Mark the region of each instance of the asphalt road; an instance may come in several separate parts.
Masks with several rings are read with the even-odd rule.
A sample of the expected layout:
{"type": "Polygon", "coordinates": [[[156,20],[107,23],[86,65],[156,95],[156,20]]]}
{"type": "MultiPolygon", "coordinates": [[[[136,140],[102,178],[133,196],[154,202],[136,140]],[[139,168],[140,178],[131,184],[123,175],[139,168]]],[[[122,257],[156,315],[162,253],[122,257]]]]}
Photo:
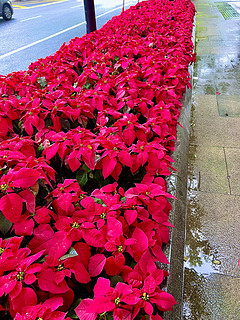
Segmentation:
{"type": "MultiPolygon", "coordinates": [[[[0,17],[0,74],[5,75],[11,72],[22,70],[27,70],[30,63],[50,55],[59,49],[64,42],[68,43],[73,38],[83,36],[86,32],[86,27],[83,0],[52,0],[48,1],[42,0],[36,0],[32,1],[22,1],[14,2],[14,12],[13,19],[9,21],[5,21],[0,17]]],[[[121,13],[123,0],[95,0],[95,8],[97,20],[97,28],[99,28],[114,16],[121,13]]],[[[125,9],[137,3],[137,0],[125,0],[125,9]]]]}

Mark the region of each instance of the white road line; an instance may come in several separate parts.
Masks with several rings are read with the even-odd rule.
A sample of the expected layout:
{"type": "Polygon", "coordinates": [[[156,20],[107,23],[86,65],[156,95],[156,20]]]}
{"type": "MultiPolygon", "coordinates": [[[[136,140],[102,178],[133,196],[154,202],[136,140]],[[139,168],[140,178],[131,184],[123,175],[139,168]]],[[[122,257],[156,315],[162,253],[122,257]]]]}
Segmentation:
{"type": "Polygon", "coordinates": [[[23,22],[35,19],[43,16],[40,15],[38,16],[37,16],[25,19],[24,20],[20,20],[20,22],[23,22]]]}
{"type": "MultiPolygon", "coordinates": [[[[118,9],[122,9],[122,6],[118,7],[114,9],[110,10],[109,11],[104,13],[97,16],[96,18],[99,18],[105,15],[114,11],[118,9]]],[[[126,1],[125,6],[133,2],[137,2],[136,1],[132,0],[127,2],[126,1]]]]}
{"type": "Polygon", "coordinates": [[[69,1],[67,0],[59,0],[59,1],[47,3],[36,5],[31,6],[27,7],[24,7],[24,9],[28,9],[26,10],[33,9],[38,7],[51,6],[49,5],[54,5],[64,2],[69,1]]]}
{"type": "Polygon", "coordinates": [[[76,5],[69,8],[73,9],[71,8],[83,7],[83,5],[76,5]]]}
{"type": "Polygon", "coordinates": [[[68,28],[56,33],[44,38],[29,44],[19,48],[7,53],[0,56],[0,59],[2,59],[11,55],[19,52],[35,45],[50,39],[54,37],[64,33],[71,30],[84,24],[86,24],[85,20],[84,22],[78,24],[68,28]]]}
{"type": "MultiPolygon", "coordinates": [[[[54,37],[69,31],[82,25],[86,24],[86,22],[85,21],[65,29],[61,31],[44,38],[41,39],[29,44],[14,50],[0,56],[0,59],[2,59],[11,55],[19,52],[33,46],[50,39],[54,37]]],[[[95,17],[98,18],[99,18],[112,12],[122,8],[122,6],[115,8],[97,16],[95,17]]],[[[125,4],[128,4],[134,1],[130,1],[125,4]]]]}

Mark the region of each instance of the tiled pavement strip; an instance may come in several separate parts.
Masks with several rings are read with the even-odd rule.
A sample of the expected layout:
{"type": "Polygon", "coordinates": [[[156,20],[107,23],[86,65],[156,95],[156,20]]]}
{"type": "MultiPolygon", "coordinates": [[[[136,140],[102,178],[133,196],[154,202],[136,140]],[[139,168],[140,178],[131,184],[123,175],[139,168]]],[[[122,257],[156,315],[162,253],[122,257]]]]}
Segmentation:
{"type": "Polygon", "coordinates": [[[223,15],[225,10],[220,10],[219,0],[216,0],[217,4],[210,0],[195,0],[194,3],[197,9],[196,24],[196,48],[197,58],[194,68],[193,104],[192,111],[188,174],[187,230],[185,254],[183,320],[240,320],[240,268],[237,263],[240,258],[240,3],[235,1],[222,3],[227,10],[231,4],[230,13],[223,15]]]}

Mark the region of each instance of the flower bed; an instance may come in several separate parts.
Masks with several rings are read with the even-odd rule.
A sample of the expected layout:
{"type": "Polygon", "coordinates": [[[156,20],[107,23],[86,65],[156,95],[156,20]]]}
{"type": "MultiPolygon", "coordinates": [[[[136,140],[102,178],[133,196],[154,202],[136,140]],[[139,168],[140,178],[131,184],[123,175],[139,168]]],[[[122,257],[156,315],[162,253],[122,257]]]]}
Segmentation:
{"type": "Polygon", "coordinates": [[[190,0],[149,0],[138,4],[111,20],[99,30],[89,35],[71,40],[69,44],[65,44],[53,55],[32,63],[27,71],[12,73],[7,76],[0,76],[0,135],[1,189],[0,208],[1,212],[0,283],[0,313],[3,319],[28,320],[66,319],[77,318],[83,320],[106,319],[124,320],[137,319],[161,319],[158,311],[169,311],[176,302],[174,298],[162,289],[161,285],[168,273],[160,268],[158,262],[169,263],[162,250],[162,244],[168,242],[171,224],[168,220],[171,207],[164,177],[170,175],[172,170],[170,152],[174,151],[177,124],[181,108],[180,100],[189,82],[188,66],[194,59],[191,35],[195,10],[190,0]]]}

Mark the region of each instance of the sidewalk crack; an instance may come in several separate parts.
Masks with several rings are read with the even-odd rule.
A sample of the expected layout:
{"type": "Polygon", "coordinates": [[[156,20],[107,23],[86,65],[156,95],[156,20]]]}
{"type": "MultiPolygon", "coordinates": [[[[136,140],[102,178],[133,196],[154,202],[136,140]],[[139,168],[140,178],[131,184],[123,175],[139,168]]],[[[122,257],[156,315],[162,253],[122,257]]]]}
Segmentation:
{"type": "Polygon", "coordinates": [[[223,148],[224,155],[226,168],[227,173],[227,177],[230,193],[230,195],[232,195],[231,186],[230,177],[231,179],[228,168],[226,154],[224,146],[223,148]]]}

